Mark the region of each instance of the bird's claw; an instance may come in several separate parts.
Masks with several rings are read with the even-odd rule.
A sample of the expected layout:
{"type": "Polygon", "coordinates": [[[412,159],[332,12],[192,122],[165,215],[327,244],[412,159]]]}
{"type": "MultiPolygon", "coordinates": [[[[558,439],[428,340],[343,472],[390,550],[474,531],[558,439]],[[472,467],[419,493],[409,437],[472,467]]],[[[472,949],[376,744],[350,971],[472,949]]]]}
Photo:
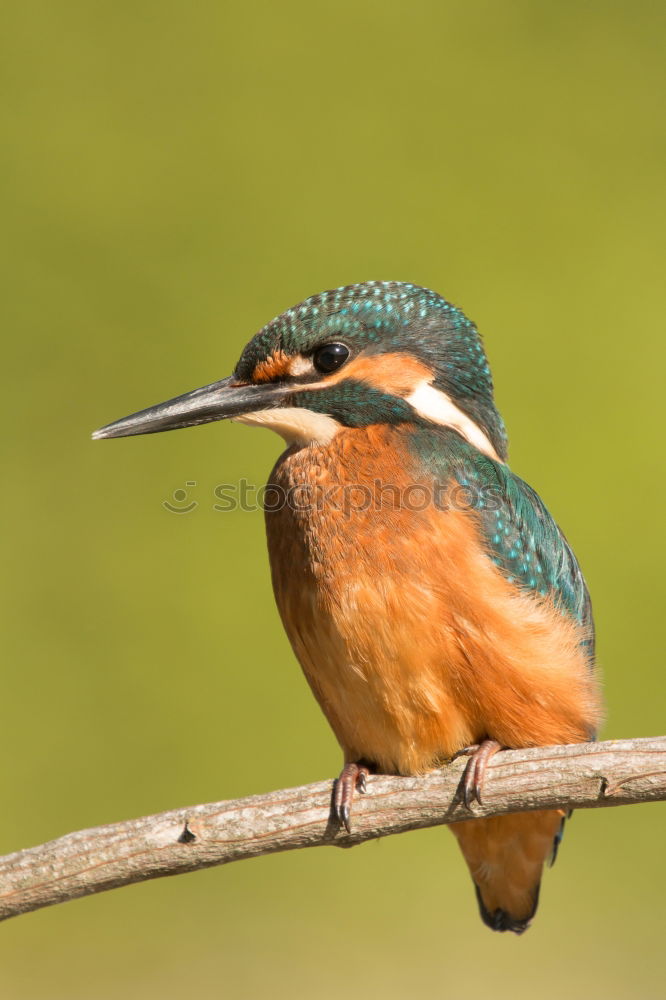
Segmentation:
{"type": "Polygon", "coordinates": [[[470,758],[464,771],[462,792],[463,802],[470,811],[475,800],[482,806],[482,787],[488,762],[497,752],[503,749],[502,745],[494,740],[487,739],[478,744],[465,747],[455,753],[453,759],[466,754],[470,758]]]}
{"type": "Polygon", "coordinates": [[[354,792],[365,793],[367,789],[367,778],[370,772],[367,766],[353,762],[345,765],[335,784],[333,800],[333,810],[335,817],[345,828],[347,832],[351,834],[351,814],[354,792]]]}

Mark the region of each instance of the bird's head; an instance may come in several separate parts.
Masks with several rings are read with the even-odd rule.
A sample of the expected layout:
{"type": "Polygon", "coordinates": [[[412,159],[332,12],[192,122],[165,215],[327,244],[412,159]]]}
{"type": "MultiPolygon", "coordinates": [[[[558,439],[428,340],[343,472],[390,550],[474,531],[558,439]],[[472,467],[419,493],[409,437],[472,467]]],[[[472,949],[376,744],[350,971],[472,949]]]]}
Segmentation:
{"type": "Polygon", "coordinates": [[[431,290],[400,282],[368,282],[332,290],[310,298],[280,315],[257,333],[244,350],[232,376],[109,424],[93,434],[96,439],[159,432],[228,418],[246,423],[271,427],[291,443],[327,443],[343,428],[374,424],[425,423],[451,427],[486,454],[506,459],[506,437],[503,423],[494,403],[492,378],[478,331],[462,312],[431,290]]]}

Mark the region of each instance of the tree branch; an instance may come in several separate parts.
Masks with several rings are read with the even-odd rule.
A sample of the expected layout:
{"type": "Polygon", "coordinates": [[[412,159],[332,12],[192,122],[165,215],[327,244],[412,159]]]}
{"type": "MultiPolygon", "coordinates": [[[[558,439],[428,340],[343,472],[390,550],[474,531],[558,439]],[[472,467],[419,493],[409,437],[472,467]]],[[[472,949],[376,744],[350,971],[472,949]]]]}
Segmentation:
{"type": "Polygon", "coordinates": [[[330,817],[332,783],[328,781],[237,800],[203,804],[73,833],[59,839],[0,858],[0,919],[125,885],[271,853],[324,845],[349,847],[377,837],[478,817],[541,809],[568,809],[633,804],[666,799],[666,737],[650,738],[506,751],[491,759],[485,783],[483,805],[474,804],[471,814],[461,802],[460,783],[466,760],[461,759],[423,777],[374,776],[368,779],[368,793],[355,801],[352,834],[347,834],[330,817]]]}

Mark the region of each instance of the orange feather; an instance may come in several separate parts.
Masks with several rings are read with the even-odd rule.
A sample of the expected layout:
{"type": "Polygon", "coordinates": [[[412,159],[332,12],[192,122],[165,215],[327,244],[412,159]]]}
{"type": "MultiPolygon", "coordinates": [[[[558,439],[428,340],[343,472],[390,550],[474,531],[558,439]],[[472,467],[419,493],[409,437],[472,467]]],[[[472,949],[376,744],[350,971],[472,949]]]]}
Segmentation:
{"type": "MultiPolygon", "coordinates": [[[[297,492],[301,501],[267,513],[267,532],[275,593],[284,626],[306,676],[344,752],[346,761],[368,760],[385,773],[418,774],[439,765],[463,747],[490,737],[508,748],[576,742],[588,739],[599,718],[599,695],[581,646],[583,629],[546,599],[515,589],[486,554],[474,511],[412,503],[407,508],[396,501],[416,485],[406,477],[400,433],[388,426],[376,425],[342,431],[328,445],[289,449],[277,463],[270,481],[287,496],[297,492]],[[335,489],[324,504],[322,492],[335,489]]],[[[459,824],[454,828],[488,912],[504,907],[517,921],[529,917],[543,866],[562,816],[558,813],[535,813],[459,824]]]]}

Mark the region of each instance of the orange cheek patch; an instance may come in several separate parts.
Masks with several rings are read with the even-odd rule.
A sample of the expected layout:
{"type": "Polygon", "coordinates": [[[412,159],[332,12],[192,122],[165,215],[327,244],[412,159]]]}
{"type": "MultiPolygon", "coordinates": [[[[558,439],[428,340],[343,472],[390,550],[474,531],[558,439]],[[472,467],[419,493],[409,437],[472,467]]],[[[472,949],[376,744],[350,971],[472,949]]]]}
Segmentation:
{"type": "Polygon", "coordinates": [[[326,384],[333,384],[348,379],[361,381],[390,395],[404,397],[410,395],[423,380],[430,381],[434,375],[427,365],[407,354],[397,352],[380,355],[361,357],[343,366],[340,372],[326,379],[326,384]]]}
{"type": "MultiPolygon", "coordinates": [[[[398,352],[359,358],[343,366],[340,371],[328,376],[323,376],[321,381],[310,386],[311,389],[323,388],[329,385],[336,384],[348,379],[360,381],[390,395],[405,397],[412,393],[424,380],[429,381],[433,378],[433,371],[426,365],[407,354],[398,352]]],[[[304,360],[301,355],[289,355],[279,350],[256,365],[250,380],[251,383],[264,383],[299,373],[295,370],[304,360]]]]}

